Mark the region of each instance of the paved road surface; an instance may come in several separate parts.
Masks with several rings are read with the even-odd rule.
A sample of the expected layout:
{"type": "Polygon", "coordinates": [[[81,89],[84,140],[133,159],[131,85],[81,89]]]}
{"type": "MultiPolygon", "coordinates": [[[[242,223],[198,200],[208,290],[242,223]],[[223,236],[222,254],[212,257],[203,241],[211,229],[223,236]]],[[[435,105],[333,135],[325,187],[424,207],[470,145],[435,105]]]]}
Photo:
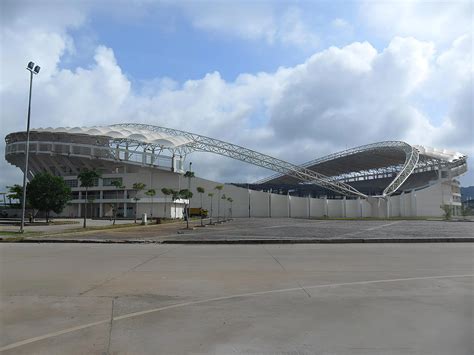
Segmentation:
{"type": "Polygon", "coordinates": [[[0,347],[5,354],[313,354],[473,354],[474,264],[473,243],[429,244],[253,245],[121,245],[77,244],[0,244],[1,313],[0,318],[0,347]]]}

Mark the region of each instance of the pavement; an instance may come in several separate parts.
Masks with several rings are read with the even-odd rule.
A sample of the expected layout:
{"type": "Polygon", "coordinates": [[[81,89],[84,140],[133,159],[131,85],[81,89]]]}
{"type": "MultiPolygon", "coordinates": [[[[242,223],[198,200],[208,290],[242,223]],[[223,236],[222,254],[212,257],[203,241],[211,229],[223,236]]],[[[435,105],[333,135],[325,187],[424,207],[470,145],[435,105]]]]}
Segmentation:
{"type": "MultiPolygon", "coordinates": [[[[0,353],[5,354],[326,354],[436,354],[465,355],[473,353],[474,267],[474,243],[238,245],[96,244],[1,243],[0,248],[0,353]]],[[[269,229],[284,235],[284,226],[269,229]]],[[[396,224],[378,229],[403,227],[396,224]]]]}
{"type": "Polygon", "coordinates": [[[183,221],[168,224],[143,226],[139,225],[114,229],[71,232],[67,230],[50,235],[26,236],[26,240],[38,242],[89,242],[170,243],[206,243],[210,244],[219,243],[229,244],[268,243],[367,243],[400,242],[474,242],[474,223],[469,221],[462,222],[435,220],[319,220],[280,218],[238,218],[225,223],[199,228],[200,221],[195,220],[190,223],[191,229],[185,229],[186,225],[183,221]]]}

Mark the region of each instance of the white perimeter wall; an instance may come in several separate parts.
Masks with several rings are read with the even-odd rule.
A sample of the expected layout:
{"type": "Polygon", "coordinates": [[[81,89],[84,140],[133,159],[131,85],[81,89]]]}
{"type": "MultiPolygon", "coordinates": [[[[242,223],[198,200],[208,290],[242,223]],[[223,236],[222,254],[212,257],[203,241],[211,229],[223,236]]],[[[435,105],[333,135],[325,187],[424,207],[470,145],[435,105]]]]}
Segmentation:
{"type": "MultiPolygon", "coordinates": [[[[237,217],[279,217],[318,218],[326,216],[334,218],[341,217],[355,218],[364,217],[388,217],[442,216],[442,211],[439,206],[444,203],[450,203],[452,198],[450,181],[438,182],[424,189],[390,197],[388,201],[374,198],[367,199],[340,199],[336,200],[321,198],[296,197],[249,190],[231,185],[218,183],[196,177],[191,179],[191,190],[194,195],[190,202],[191,207],[201,207],[201,197],[196,189],[199,185],[205,189],[202,199],[202,207],[211,213],[211,198],[208,193],[213,193],[212,202],[212,217],[223,216],[223,215],[237,217]],[[226,200],[219,199],[219,193],[215,188],[218,184],[224,186],[220,196],[225,195],[233,199],[232,205],[226,200]]],[[[169,197],[164,196],[161,192],[162,187],[177,189],[188,188],[188,179],[175,173],[153,169],[143,168],[139,173],[121,174],[116,175],[123,177],[123,184],[130,190],[134,182],[143,182],[148,186],[139,194],[140,200],[138,204],[138,217],[144,212],[151,213],[151,199],[143,194],[147,189],[154,188],[158,194],[153,198],[153,216],[165,216],[165,201],[167,201],[166,217],[174,217],[174,210],[171,206],[169,197]]],[[[177,218],[182,216],[182,205],[177,204],[177,218]]],[[[119,202],[135,206],[134,202],[130,199],[119,202]]],[[[106,202],[103,207],[105,215],[106,202]]]]}

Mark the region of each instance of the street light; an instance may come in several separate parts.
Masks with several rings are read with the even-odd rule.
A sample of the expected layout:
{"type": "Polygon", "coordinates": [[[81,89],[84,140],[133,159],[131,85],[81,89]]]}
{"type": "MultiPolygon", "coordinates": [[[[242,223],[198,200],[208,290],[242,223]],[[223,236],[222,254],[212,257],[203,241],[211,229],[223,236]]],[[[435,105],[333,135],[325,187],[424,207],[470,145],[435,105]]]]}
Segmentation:
{"type": "Polygon", "coordinates": [[[30,122],[31,107],[32,85],[33,78],[33,74],[38,74],[41,68],[33,62],[30,61],[28,64],[26,69],[30,72],[29,100],[27,122],[27,135],[25,153],[25,166],[23,179],[22,206],[22,214],[20,228],[20,233],[24,232],[25,215],[26,203],[26,182],[28,171],[29,149],[30,122]]]}

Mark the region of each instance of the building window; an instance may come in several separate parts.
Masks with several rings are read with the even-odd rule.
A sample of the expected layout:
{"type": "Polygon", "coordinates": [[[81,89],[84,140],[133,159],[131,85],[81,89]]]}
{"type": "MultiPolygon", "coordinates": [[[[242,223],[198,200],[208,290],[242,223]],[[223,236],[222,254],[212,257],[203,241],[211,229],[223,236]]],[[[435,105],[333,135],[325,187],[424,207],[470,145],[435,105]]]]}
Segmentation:
{"type": "Polygon", "coordinates": [[[76,179],[71,179],[69,180],[65,180],[66,185],[70,187],[71,188],[79,187],[78,186],[78,180],[76,179]]]}
{"type": "Polygon", "coordinates": [[[115,178],[103,178],[103,186],[113,186],[112,182],[115,181],[119,181],[122,186],[122,179],[121,177],[117,177],[115,178]]]}

